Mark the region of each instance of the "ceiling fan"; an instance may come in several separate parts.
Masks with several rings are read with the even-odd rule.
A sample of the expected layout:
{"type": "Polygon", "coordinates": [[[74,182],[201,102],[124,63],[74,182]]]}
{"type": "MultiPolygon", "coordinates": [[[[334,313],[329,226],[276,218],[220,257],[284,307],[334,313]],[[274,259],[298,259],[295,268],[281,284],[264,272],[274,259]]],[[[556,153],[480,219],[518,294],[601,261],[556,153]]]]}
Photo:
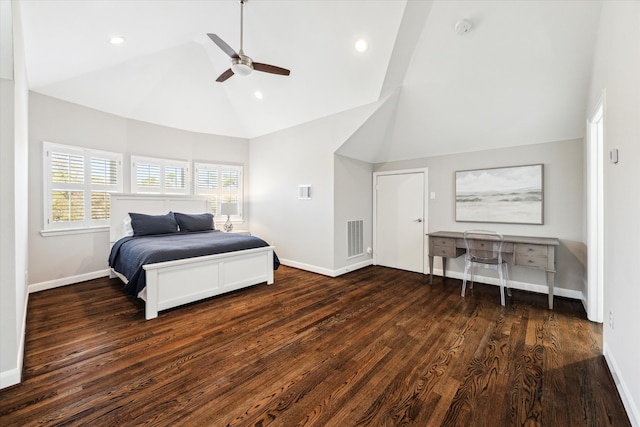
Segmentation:
{"type": "Polygon", "coordinates": [[[222,73],[216,80],[218,82],[223,82],[235,74],[243,75],[248,75],[254,70],[268,73],[289,76],[290,70],[272,65],[255,62],[248,56],[244,54],[243,47],[243,9],[244,5],[247,0],[239,0],[241,6],[240,29],[240,49],[238,53],[219,37],[215,34],[207,33],[207,36],[222,50],[231,57],[231,68],[222,73]]]}

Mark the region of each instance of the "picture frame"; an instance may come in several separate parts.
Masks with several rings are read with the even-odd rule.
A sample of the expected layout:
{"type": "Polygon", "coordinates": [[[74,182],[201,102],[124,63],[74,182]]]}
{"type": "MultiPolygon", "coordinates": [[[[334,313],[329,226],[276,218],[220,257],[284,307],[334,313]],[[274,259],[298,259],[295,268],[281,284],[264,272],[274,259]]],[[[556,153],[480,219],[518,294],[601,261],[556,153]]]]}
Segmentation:
{"type": "Polygon", "coordinates": [[[532,164],[517,166],[455,171],[455,221],[460,222],[472,222],[526,224],[542,225],[544,218],[544,164],[532,164]]]}

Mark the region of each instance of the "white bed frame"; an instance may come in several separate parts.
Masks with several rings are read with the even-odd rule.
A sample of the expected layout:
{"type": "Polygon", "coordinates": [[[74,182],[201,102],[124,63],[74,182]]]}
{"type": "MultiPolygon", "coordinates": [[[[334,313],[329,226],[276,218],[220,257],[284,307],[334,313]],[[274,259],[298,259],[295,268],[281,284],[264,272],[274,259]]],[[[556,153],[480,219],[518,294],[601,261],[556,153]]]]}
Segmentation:
{"type": "MultiPolygon", "coordinates": [[[[260,248],[144,265],[146,275],[145,318],[149,320],[157,317],[159,311],[164,310],[264,282],[271,285],[274,281],[273,264],[274,246],[260,248]]],[[[188,213],[197,213],[210,212],[208,199],[189,196],[147,195],[139,194],[111,194],[110,225],[110,246],[124,236],[123,223],[129,212],[134,212],[154,215],[165,214],[170,211],[188,213]]],[[[122,275],[112,270],[113,275],[126,280],[122,275]]]]}

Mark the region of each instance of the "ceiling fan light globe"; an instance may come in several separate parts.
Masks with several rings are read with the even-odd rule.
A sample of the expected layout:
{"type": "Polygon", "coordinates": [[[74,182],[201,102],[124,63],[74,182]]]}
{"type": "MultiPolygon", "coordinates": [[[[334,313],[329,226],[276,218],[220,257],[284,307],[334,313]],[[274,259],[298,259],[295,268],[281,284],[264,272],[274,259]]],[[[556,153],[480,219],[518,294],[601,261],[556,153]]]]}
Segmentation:
{"type": "Polygon", "coordinates": [[[232,61],[231,70],[236,74],[241,76],[245,76],[250,74],[253,70],[253,66],[250,60],[246,60],[243,58],[237,58],[232,61]]]}

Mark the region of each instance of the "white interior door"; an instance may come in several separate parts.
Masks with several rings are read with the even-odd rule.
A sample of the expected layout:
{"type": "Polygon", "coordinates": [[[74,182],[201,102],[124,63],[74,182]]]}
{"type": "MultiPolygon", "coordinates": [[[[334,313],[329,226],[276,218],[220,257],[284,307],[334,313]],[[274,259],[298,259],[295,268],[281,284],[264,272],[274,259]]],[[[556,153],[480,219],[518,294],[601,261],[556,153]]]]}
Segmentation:
{"type": "Polygon", "coordinates": [[[376,175],[375,184],[375,207],[376,211],[375,238],[375,263],[379,265],[423,273],[424,269],[424,259],[425,217],[424,213],[425,175],[423,171],[413,173],[383,174],[376,175]]]}

